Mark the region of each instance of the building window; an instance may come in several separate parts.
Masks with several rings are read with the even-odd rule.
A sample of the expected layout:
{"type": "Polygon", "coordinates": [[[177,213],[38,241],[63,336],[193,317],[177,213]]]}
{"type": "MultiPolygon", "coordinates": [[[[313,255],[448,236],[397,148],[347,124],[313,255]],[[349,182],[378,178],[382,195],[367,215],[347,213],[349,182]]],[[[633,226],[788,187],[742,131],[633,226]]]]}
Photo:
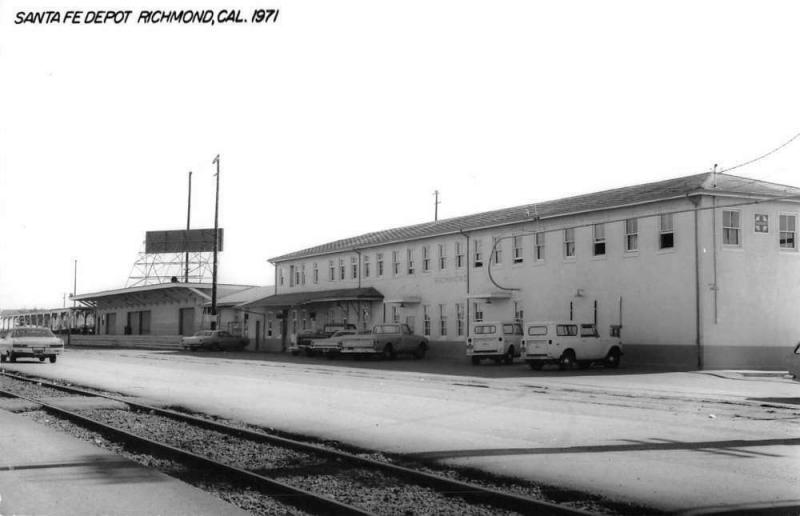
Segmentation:
{"type": "Polygon", "coordinates": [[[362,259],[363,261],[363,268],[364,276],[365,278],[369,278],[370,274],[370,259],[368,255],[363,255],[362,259]]]}
{"type": "Polygon", "coordinates": [[[473,303],[473,307],[474,319],[475,322],[482,322],[483,320],[483,313],[478,303],[473,303]]]}
{"type": "Polygon", "coordinates": [[[297,284],[299,284],[299,270],[296,271],[294,265],[290,265],[289,268],[289,286],[292,287],[297,284]],[[296,277],[294,276],[297,275],[296,277]]]}
{"type": "Polygon", "coordinates": [[[521,323],[523,322],[524,318],[524,311],[521,304],[515,300],[514,305],[514,318],[516,322],[521,323]]]}
{"type": "Polygon", "coordinates": [[[335,267],[334,262],[333,260],[329,260],[329,281],[333,282],[335,279],[335,267]]]}
{"type": "Polygon", "coordinates": [[[630,252],[638,250],[638,219],[634,218],[632,219],[627,219],[625,222],[625,251],[630,252]]]}
{"type": "Polygon", "coordinates": [[[430,246],[422,246],[422,264],[423,272],[430,272],[430,246]]]}
{"type": "Polygon", "coordinates": [[[306,265],[304,264],[302,265],[301,266],[301,272],[300,276],[301,284],[304,285],[306,284],[306,265]]]}
{"type": "Polygon", "coordinates": [[[399,308],[397,305],[393,305],[392,308],[392,322],[396,324],[400,322],[400,317],[399,308]]]}
{"type": "Polygon", "coordinates": [[[673,214],[665,214],[659,216],[659,248],[663,249],[674,248],[674,235],[673,214]]]}
{"type": "Polygon", "coordinates": [[[376,260],[377,276],[381,278],[384,274],[384,268],[383,253],[377,253],[376,256],[376,260]]]}
{"type": "Polygon", "coordinates": [[[564,229],[564,257],[575,257],[575,228],[564,229]]]}
{"type": "Polygon", "coordinates": [[[306,310],[303,310],[302,313],[301,324],[301,328],[302,330],[306,330],[307,328],[307,314],[306,310]]]}
{"type": "Polygon", "coordinates": [[[442,336],[447,336],[447,321],[446,304],[439,304],[439,318],[440,322],[439,327],[441,337],[442,336]]]}
{"type": "Polygon", "coordinates": [[[279,268],[279,285],[282,286],[284,285],[284,270],[281,266],[281,268],[279,268]]]}
{"type": "Polygon", "coordinates": [[[540,261],[544,260],[545,256],[545,232],[537,232],[534,237],[535,241],[535,246],[534,250],[535,260],[540,261]]]}
{"type": "Polygon", "coordinates": [[[513,236],[513,263],[521,263],[523,260],[523,240],[522,236],[513,236]]]}
{"type": "Polygon", "coordinates": [[[346,270],[344,258],[340,258],[339,261],[339,279],[341,280],[345,280],[346,276],[346,270]]]}
{"type": "Polygon", "coordinates": [[[393,251],[392,254],[392,259],[393,273],[395,276],[399,275],[400,267],[399,256],[399,252],[397,251],[393,251]]]}
{"type": "Polygon", "coordinates": [[[267,324],[266,331],[267,337],[272,337],[273,335],[273,312],[269,312],[267,316],[267,324]]]}
{"type": "Polygon", "coordinates": [[[318,265],[315,261],[312,266],[312,280],[315,285],[319,282],[319,276],[318,265]]]}
{"type": "Polygon", "coordinates": [[[351,279],[357,279],[358,275],[358,261],[356,256],[352,256],[351,259],[351,279]]]}
{"type": "Polygon", "coordinates": [[[456,303],[456,310],[457,320],[456,318],[457,326],[457,336],[463,336],[464,334],[465,310],[464,311],[465,305],[462,303],[456,303]]]}
{"type": "Polygon", "coordinates": [[[779,238],[780,248],[789,249],[796,249],[796,215],[780,215],[779,220],[779,238]]]}
{"type": "Polygon", "coordinates": [[[439,270],[445,270],[447,266],[446,246],[443,244],[438,244],[439,260],[439,270]]]}
{"type": "Polygon", "coordinates": [[[493,246],[494,250],[493,252],[494,264],[501,264],[502,260],[502,240],[498,237],[493,237],[493,246]]]}
{"type": "Polygon", "coordinates": [[[723,237],[723,245],[737,246],[741,245],[740,224],[740,213],[736,211],[723,210],[723,221],[722,225],[723,237]]]}
{"type": "Polygon", "coordinates": [[[482,267],[483,263],[482,256],[482,241],[475,239],[474,242],[474,267],[482,267]]]}
{"type": "Polygon", "coordinates": [[[430,305],[423,305],[423,336],[431,336],[431,322],[430,305]]]}
{"type": "Polygon", "coordinates": [[[455,249],[456,267],[461,269],[464,265],[464,247],[462,242],[457,241],[455,244],[455,249]]]}
{"type": "Polygon", "coordinates": [[[292,313],[292,324],[291,333],[296,335],[297,333],[297,325],[298,315],[297,310],[293,310],[292,313]]]}
{"type": "Polygon", "coordinates": [[[333,308],[332,308],[328,310],[327,315],[327,323],[332,324],[336,322],[335,316],[335,312],[333,308]]]}
{"type": "Polygon", "coordinates": [[[767,214],[755,214],[754,223],[754,231],[758,233],[769,233],[769,218],[767,214]]]}
{"type": "Polygon", "coordinates": [[[414,266],[414,253],[412,248],[408,248],[407,251],[407,272],[409,275],[413,275],[415,271],[414,266]]]}
{"type": "Polygon", "coordinates": [[[595,224],[593,227],[593,255],[598,256],[605,255],[606,250],[605,237],[605,224],[595,224]]]}

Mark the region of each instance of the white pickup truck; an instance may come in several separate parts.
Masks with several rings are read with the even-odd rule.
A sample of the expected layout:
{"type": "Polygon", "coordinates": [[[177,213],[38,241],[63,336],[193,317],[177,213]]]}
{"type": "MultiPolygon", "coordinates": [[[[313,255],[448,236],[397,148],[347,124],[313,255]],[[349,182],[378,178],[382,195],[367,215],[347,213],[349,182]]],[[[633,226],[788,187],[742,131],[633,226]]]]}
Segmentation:
{"type": "Polygon", "coordinates": [[[522,345],[522,357],[532,369],[539,370],[545,364],[550,363],[557,364],[561,370],[570,369],[576,365],[582,369],[589,368],[593,362],[603,362],[606,367],[617,368],[623,353],[621,340],[615,337],[601,338],[595,324],[579,324],[572,322],[534,322],[526,323],[522,345]]]}

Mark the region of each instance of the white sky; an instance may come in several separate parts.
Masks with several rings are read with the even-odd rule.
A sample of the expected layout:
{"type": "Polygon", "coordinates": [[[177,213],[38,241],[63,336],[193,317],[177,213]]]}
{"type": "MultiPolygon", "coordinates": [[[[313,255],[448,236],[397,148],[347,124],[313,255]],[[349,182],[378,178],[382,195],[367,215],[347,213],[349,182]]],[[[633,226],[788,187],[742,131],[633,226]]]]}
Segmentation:
{"type": "MultiPolygon", "coordinates": [[[[725,168],[769,151],[800,131],[799,6],[796,2],[442,1],[281,1],[256,4],[202,0],[168,2],[170,8],[227,8],[280,7],[277,25],[14,25],[16,11],[40,9],[164,9],[163,2],[56,1],[0,0],[0,309],[61,306],[63,294],[72,290],[74,258],[78,260],[78,293],[123,287],[148,230],[185,228],[187,172],[193,170],[192,227],[214,227],[214,155],[222,154],[220,224],[225,230],[225,251],[221,255],[220,282],[271,284],[274,276],[268,258],[335,239],[433,219],[433,190],[441,190],[440,219],[706,171],[716,163],[725,168]]],[[[740,175],[799,186],[800,140],[770,158],[736,171],[740,175]]]]}

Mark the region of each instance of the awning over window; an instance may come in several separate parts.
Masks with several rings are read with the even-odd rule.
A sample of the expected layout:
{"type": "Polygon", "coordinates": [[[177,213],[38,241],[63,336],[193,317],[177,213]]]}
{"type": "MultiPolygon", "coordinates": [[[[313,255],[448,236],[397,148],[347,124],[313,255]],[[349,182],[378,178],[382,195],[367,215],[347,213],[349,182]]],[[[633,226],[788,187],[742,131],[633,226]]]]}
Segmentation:
{"type": "Polygon", "coordinates": [[[512,298],[511,292],[507,291],[494,291],[490,292],[485,292],[470,294],[467,297],[472,300],[484,300],[489,301],[498,300],[507,300],[512,298]]]}
{"type": "Polygon", "coordinates": [[[368,301],[381,301],[385,297],[373,287],[368,287],[364,288],[359,288],[328,290],[320,291],[291,293],[268,296],[239,306],[256,307],[289,307],[305,305],[316,303],[337,302],[368,301]]]}

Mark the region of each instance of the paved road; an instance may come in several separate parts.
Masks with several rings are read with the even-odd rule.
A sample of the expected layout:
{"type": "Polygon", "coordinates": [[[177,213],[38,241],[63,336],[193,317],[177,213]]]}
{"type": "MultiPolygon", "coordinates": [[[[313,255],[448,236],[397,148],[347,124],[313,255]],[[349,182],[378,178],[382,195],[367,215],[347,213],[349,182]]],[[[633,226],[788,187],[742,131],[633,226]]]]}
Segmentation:
{"type": "Polygon", "coordinates": [[[408,454],[595,493],[611,498],[671,511],[683,511],[781,504],[800,507],[800,384],[778,375],[740,372],[670,373],[595,370],[571,373],[530,371],[523,366],[474,368],[464,364],[438,363],[444,374],[417,371],[437,369],[431,361],[351,362],[249,355],[100,350],[70,350],[55,364],[26,363],[6,364],[11,369],[49,376],[148,398],[297,433],[346,442],[361,447],[408,454]]]}

